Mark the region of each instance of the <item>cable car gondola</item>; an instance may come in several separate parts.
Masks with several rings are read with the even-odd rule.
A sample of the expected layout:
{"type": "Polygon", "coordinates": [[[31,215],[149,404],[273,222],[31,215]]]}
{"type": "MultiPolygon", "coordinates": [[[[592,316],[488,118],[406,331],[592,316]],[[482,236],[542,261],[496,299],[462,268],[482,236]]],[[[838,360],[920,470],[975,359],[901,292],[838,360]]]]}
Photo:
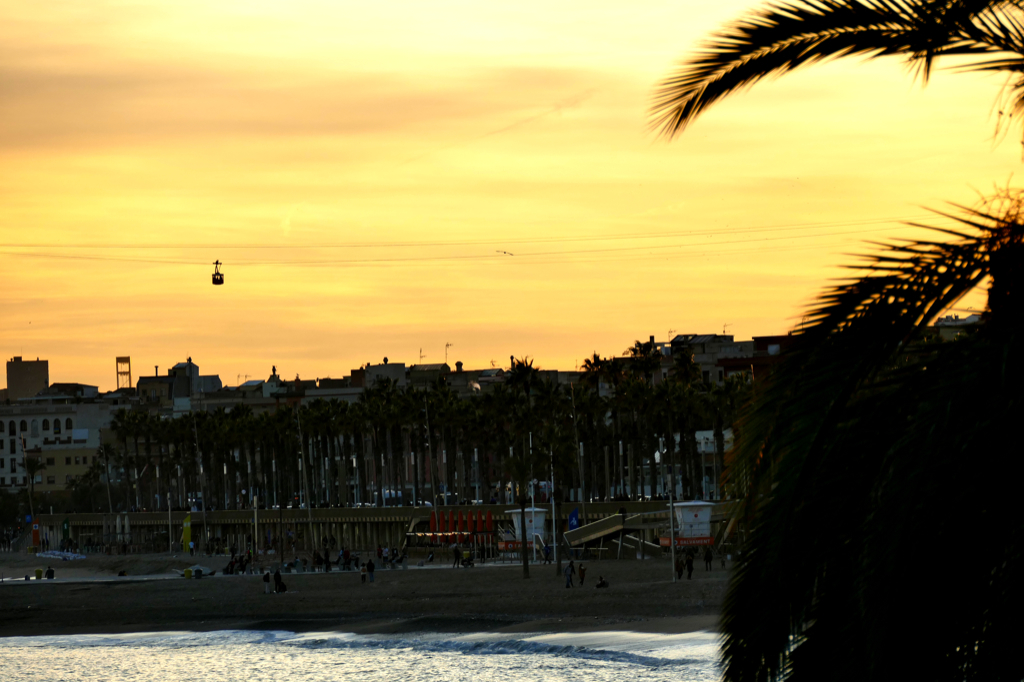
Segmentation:
{"type": "Polygon", "coordinates": [[[219,260],[214,262],[215,270],[212,276],[212,285],[222,285],[224,282],[224,276],[219,269],[221,264],[219,260]]]}

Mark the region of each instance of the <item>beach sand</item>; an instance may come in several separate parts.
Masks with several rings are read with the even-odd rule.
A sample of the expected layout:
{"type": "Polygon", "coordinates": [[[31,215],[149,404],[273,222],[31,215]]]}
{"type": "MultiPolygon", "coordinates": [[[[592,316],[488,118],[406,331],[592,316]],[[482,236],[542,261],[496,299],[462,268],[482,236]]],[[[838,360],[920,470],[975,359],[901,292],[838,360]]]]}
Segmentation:
{"type": "Polygon", "coordinates": [[[417,632],[574,632],[625,630],[666,634],[715,629],[729,574],[717,565],[711,573],[695,569],[693,581],[672,582],[667,560],[587,561],[587,585],[568,589],[553,565],[530,565],[531,579],[523,579],[521,564],[490,564],[469,569],[438,567],[377,570],[374,584],[361,584],[358,572],[282,574],[288,593],[265,595],[261,575],[220,575],[226,557],[175,557],[169,554],[122,557],[92,556],[82,561],[62,562],[14,554],[0,556],[0,571],[8,578],[0,587],[0,636],[245,629],[304,631],[345,631],[365,634],[417,632]],[[198,580],[174,577],[174,572],[194,564],[208,566],[219,574],[198,580]],[[58,578],[52,581],[24,581],[23,576],[51,564],[58,578]],[[610,583],[609,589],[595,589],[599,575],[610,583]],[[129,577],[115,577],[122,568],[129,577]]]}

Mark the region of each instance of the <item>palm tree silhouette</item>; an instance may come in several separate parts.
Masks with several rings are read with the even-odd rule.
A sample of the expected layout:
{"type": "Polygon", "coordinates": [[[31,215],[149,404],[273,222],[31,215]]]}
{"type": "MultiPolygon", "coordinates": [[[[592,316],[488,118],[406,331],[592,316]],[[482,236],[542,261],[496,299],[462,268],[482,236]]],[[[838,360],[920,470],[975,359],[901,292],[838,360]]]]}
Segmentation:
{"type": "MultiPolygon", "coordinates": [[[[779,367],[760,387],[740,422],[728,483],[745,497],[743,513],[751,531],[733,575],[722,618],[724,674],[726,680],[829,679],[1019,679],[1024,673],[1015,642],[1016,606],[1024,601],[1024,539],[1019,521],[1006,526],[992,520],[1013,518],[1017,476],[1006,474],[1016,461],[1001,444],[1011,442],[1024,368],[1024,286],[1024,205],[1020,193],[1005,191],[977,209],[962,209],[959,228],[932,232],[937,238],[892,244],[854,267],[858,275],[824,291],[779,367]],[[982,321],[952,341],[937,343],[928,325],[983,282],[990,286],[982,321]]],[[[1000,114],[1003,122],[1024,111],[1024,2],[967,0],[810,0],[768,4],[718,33],[657,90],[652,121],[665,135],[676,135],[721,98],[802,66],[844,56],[904,56],[926,81],[938,56],[957,55],[960,70],[1005,72],[1010,80],[1000,114]]]]}

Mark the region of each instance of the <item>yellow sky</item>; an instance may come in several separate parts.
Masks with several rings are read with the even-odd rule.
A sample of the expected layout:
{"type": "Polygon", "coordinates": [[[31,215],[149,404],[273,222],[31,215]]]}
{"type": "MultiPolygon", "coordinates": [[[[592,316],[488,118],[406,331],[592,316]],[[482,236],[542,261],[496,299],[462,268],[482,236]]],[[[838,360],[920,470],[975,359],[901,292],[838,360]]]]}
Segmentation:
{"type": "Polygon", "coordinates": [[[528,353],[544,368],[572,368],[592,351],[617,355],[635,340],[681,332],[730,332],[740,338],[784,332],[798,322],[803,308],[864,240],[912,234],[898,223],[1006,183],[1021,163],[1017,136],[998,143],[991,111],[1001,80],[939,72],[926,89],[914,84],[899,60],[842,61],[765,83],[716,107],[674,143],[657,139],[645,128],[652,90],[706,33],[755,4],[746,0],[480,2],[49,2],[0,1],[0,268],[3,284],[0,347],[5,355],[49,358],[51,379],[114,386],[114,356],[131,355],[136,377],[192,356],[202,369],[233,385],[240,375],[267,376],[273,363],[287,376],[340,376],[368,361],[423,361],[460,360],[474,368],[528,353]],[[226,285],[214,288],[209,278],[215,258],[225,262],[226,285]]]}

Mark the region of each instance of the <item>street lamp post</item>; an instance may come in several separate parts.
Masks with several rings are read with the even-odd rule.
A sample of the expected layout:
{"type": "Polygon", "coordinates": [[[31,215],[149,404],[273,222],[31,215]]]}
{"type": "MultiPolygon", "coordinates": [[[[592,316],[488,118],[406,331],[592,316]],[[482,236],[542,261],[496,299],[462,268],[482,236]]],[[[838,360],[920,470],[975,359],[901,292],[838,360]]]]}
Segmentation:
{"type": "Polygon", "coordinates": [[[168,518],[168,531],[169,553],[173,551],[173,528],[172,523],[171,500],[171,494],[168,490],[167,494],[168,518]]]}

